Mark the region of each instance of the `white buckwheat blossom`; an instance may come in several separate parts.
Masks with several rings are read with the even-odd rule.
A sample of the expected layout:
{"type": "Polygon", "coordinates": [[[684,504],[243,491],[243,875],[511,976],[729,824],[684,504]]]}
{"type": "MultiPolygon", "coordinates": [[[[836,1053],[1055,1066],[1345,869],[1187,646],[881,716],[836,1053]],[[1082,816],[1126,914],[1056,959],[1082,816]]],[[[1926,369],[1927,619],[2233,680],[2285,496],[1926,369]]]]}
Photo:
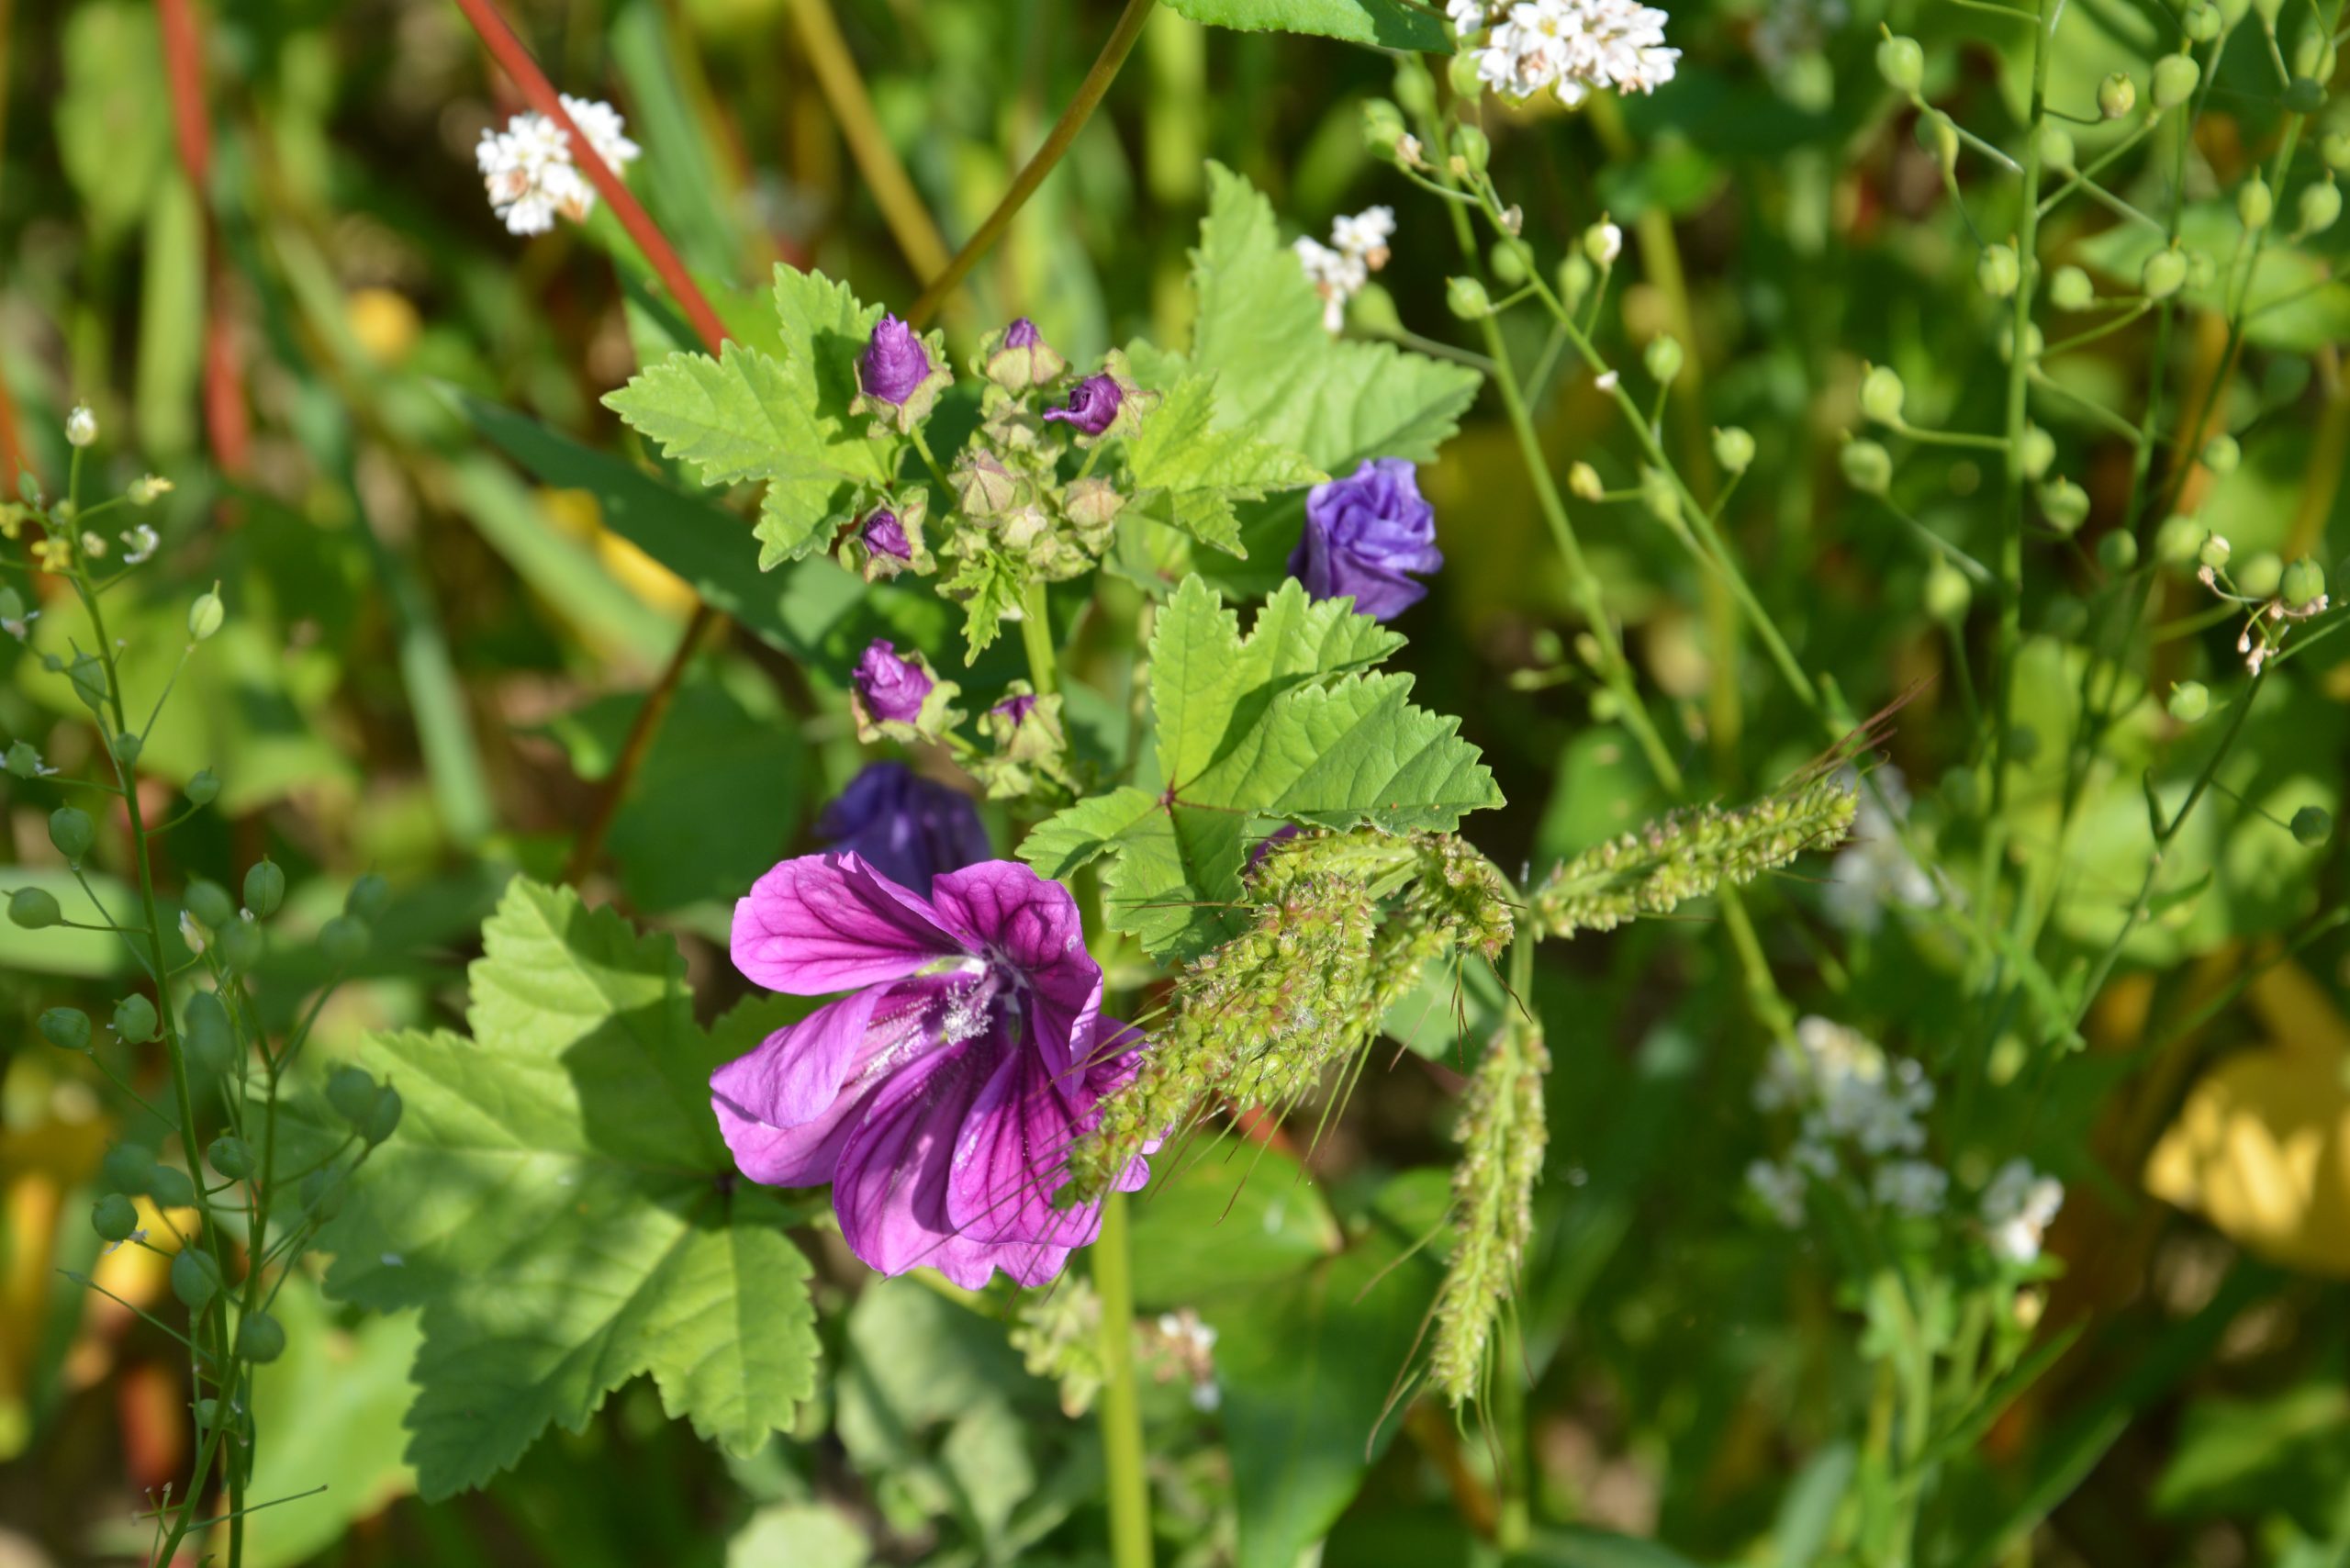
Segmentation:
{"type": "Polygon", "coordinates": [[[1940,891],[1932,877],[1912,858],[1899,838],[1899,825],[1908,813],[1910,799],[1900,769],[1886,764],[1873,770],[1870,787],[1861,786],[1853,769],[1844,770],[1858,790],[1858,801],[1851,839],[1832,862],[1823,903],[1830,918],[1847,930],[1867,934],[1880,929],[1888,904],[1930,909],[1940,902],[1940,891]]]}
{"type": "Polygon", "coordinates": [[[127,548],[122,558],[125,566],[135,566],[143,564],[154,555],[160,544],[160,538],[155,528],[142,524],[118,535],[127,548]]]}
{"type": "Polygon", "coordinates": [[[2002,1166],[1982,1195],[1980,1212],[1993,1252],[2012,1263],[2027,1264],[2038,1260],[2047,1227],[2062,1207],[2065,1189],[2054,1178],[2038,1174],[2027,1160],[2018,1157],[2002,1166]]]}
{"type": "Polygon", "coordinates": [[[1505,96],[1521,102],[1550,89],[1569,107],[1578,106],[1594,89],[1647,92],[1673,78],[1680,51],[1664,45],[1665,12],[1631,0],[1524,0],[1500,6],[1480,0],[1449,0],[1447,11],[1464,47],[1479,34],[1488,34],[1483,46],[1472,48],[1481,82],[1505,96]]]}
{"type": "Polygon", "coordinates": [[[1382,268],[1390,257],[1389,242],[1396,230],[1393,208],[1381,206],[1334,220],[1331,244],[1326,245],[1309,236],[1295,240],[1292,248],[1307,278],[1324,301],[1324,325],[1333,335],[1343,330],[1346,304],[1367,284],[1370,274],[1382,268]]]}
{"type": "MultiPolygon", "coordinates": [[[[493,208],[512,234],[530,235],[551,230],[557,214],[581,222],[595,206],[595,189],[573,162],[567,133],[544,116],[527,111],[511,118],[503,131],[485,130],[476,150],[476,160],[493,208]]],[[[642,151],[623,134],[622,118],[609,104],[561,95],[562,106],[597,154],[618,174],[642,151]]]]}
{"type": "Polygon", "coordinates": [[[1940,1211],[1950,1182],[1946,1171],[1920,1157],[1927,1140],[1923,1119],[1936,1094],[1918,1061],[1892,1056],[1855,1030],[1815,1014],[1798,1021],[1794,1039],[1775,1046],[1753,1091],[1754,1103],[1764,1112],[1793,1110],[1801,1114],[1797,1138],[1783,1162],[1755,1161],[1746,1171],[1747,1185],[1770,1213],[1790,1227],[1800,1222],[1807,1185],[1850,1173],[1869,1203],[1904,1214],[1925,1215],[1940,1211]]]}

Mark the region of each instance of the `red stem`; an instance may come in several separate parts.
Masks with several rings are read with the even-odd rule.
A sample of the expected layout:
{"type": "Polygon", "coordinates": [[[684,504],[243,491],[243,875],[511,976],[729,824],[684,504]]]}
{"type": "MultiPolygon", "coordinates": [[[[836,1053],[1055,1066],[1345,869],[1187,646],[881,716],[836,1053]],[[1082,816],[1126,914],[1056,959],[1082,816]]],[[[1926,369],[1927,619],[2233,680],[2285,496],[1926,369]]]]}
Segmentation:
{"type": "Polygon", "coordinates": [[[531,106],[567,134],[570,152],[677,300],[711,353],[718,354],[729,333],[668,241],[621,179],[599,155],[562,106],[559,95],[491,0],[454,0],[496,62],[517,84],[531,106]]]}
{"type": "Polygon", "coordinates": [[[252,434],[225,298],[227,282],[209,193],[212,146],[204,72],[203,44],[192,0],[156,0],[179,162],[198,203],[204,229],[206,287],[202,396],[207,436],[217,468],[233,477],[246,469],[252,434]]]}

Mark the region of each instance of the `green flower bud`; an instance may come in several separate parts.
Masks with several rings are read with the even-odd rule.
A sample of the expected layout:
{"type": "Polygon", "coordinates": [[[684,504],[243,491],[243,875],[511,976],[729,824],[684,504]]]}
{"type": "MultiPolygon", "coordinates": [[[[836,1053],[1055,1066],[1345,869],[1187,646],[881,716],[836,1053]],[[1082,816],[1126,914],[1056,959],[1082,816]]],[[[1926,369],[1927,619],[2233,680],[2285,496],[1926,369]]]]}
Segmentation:
{"type": "Polygon", "coordinates": [[[2174,720],[2183,724],[2190,724],[2199,722],[2209,711],[2210,699],[2207,688],[2201,682],[2188,680],[2175,685],[2166,703],[2167,711],[2174,720]]]}
{"type": "Polygon", "coordinates": [[[190,913],[201,924],[215,930],[221,928],[236,917],[236,906],[227,890],[216,883],[203,879],[190,882],[185,893],[184,903],[190,913]]]}
{"type": "Polygon", "coordinates": [[[2022,432],[2020,446],[2020,468],[2025,476],[2036,482],[2043,477],[2053,462],[2056,451],[2054,438],[2042,428],[2028,423],[2022,432]]]}
{"type": "Polygon", "coordinates": [[[251,1176],[258,1166],[252,1148],[239,1137],[225,1134],[214,1139],[207,1152],[207,1160],[218,1174],[231,1180],[241,1180],[251,1176]]]}
{"type": "Polygon", "coordinates": [[[2340,218],[2343,198],[2330,174],[2325,180],[2303,187],[2298,200],[2299,223],[2302,234],[2316,234],[2330,229],[2340,218]]]}
{"type": "Polygon", "coordinates": [[[2152,77],[2152,101],[2158,110],[2169,110],[2187,103],[2193,95],[2200,82],[2200,69],[2191,55],[2176,53],[2165,57],[2155,64],[2152,77]]]}
{"type": "Polygon", "coordinates": [[[2077,531],[2087,519],[2090,510],[2090,500],[2086,491],[2068,478],[2059,477],[2041,485],[2039,496],[2042,510],[2050,523],[2058,532],[2068,536],[2077,531]]]}
{"type": "Polygon", "coordinates": [[[209,638],[220,630],[225,621],[225,610],[217,582],[213,589],[198,597],[190,607],[187,619],[188,633],[193,641],[201,642],[209,638]]]}
{"type": "Polygon", "coordinates": [[[8,913],[11,922],[21,928],[34,930],[55,926],[63,919],[62,911],[55,896],[43,888],[23,887],[15,890],[9,897],[8,913]]]}
{"type": "Polygon", "coordinates": [[[1505,240],[1493,246],[1489,255],[1489,267],[1494,277],[1504,285],[1514,288],[1525,285],[1529,275],[1527,247],[1516,240],[1505,240]]]}
{"type": "Polygon", "coordinates": [[[1489,296],[1481,281],[1473,277],[1464,275],[1449,278],[1446,286],[1447,307],[1456,318],[1465,320],[1477,320],[1491,315],[1492,307],[1489,296]]]}
{"type": "Polygon", "coordinates": [[[257,1309],[246,1312],[240,1323],[235,1342],[235,1351],[238,1357],[250,1362],[263,1364],[276,1361],[284,1352],[286,1340],[285,1332],[274,1317],[257,1309]]]}
{"type": "Polygon", "coordinates": [[[1651,376],[1661,385],[1669,384],[1677,377],[1684,363],[1684,353],[1679,342],[1670,334],[1661,334],[1651,341],[1644,353],[1644,364],[1651,376]]]}
{"type": "Polygon", "coordinates": [[[284,871],[269,860],[265,859],[250,868],[243,881],[243,904],[257,916],[265,918],[274,913],[282,904],[285,888],[284,871]]]}
{"type": "Polygon", "coordinates": [[[1866,369],[1860,387],[1859,399],[1862,409],[1868,418],[1880,423],[1899,424],[1906,396],[1906,389],[1900,376],[1888,366],[1872,365],[1866,369]]]}
{"type": "Polygon", "coordinates": [[[368,1114],[362,1123],[360,1129],[366,1143],[371,1147],[386,1140],[395,1132],[402,1118],[405,1103],[395,1088],[386,1083],[378,1091],[368,1114]]]}
{"type": "Polygon", "coordinates": [[[184,1208],[193,1205],[196,1201],[195,1190],[188,1173],[176,1166],[159,1162],[155,1167],[150,1183],[150,1191],[158,1206],[170,1209],[184,1208]]]}
{"type": "Polygon", "coordinates": [[[1854,489],[1865,494],[1883,495],[1889,486],[1893,471],[1892,460],[1886,448],[1874,441],[1856,440],[1846,442],[1840,453],[1840,465],[1846,480],[1854,489]]]}
{"type": "Polygon", "coordinates": [[[331,963],[340,968],[356,963],[367,953],[371,941],[371,934],[365,923],[348,915],[330,918],[321,928],[319,939],[320,949],[331,963]]]}
{"type": "Polygon", "coordinates": [[[2215,571],[2224,569],[2229,563],[2232,553],[2231,545],[2223,536],[2207,532],[2198,551],[2198,559],[2200,565],[2215,571]]]}
{"type": "Polygon", "coordinates": [[[1579,499],[1595,503],[1606,500],[1606,486],[1595,468],[1587,462],[1579,461],[1570,465],[1567,481],[1570,492],[1579,499]]]}
{"type": "Polygon", "coordinates": [[[209,1253],[191,1244],[179,1251],[173,1259],[170,1272],[171,1284],[174,1294],[191,1312],[201,1313],[218,1294],[221,1282],[218,1266],[209,1253]]]}
{"type": "MultiPolygon", "coordinates": [[[[1997,339],[1998,352],[2003,364],[2012,364],[2015,353],[2015,336],[2012,320],[2002,320],[1997,339]]],[[[2044,350],[2044,335],[2036,322],[2027,322],[2024,339],[2026,358],[2036,361],[2044,350]]]]}
{"type": "Polygon", "coordinates": [[[1972,586],[1964,573],[1938,554],[1930,566],[1924,587],[1924,603],[1929,614],[1938,621],[1954,624],[1964,619],[1971,604],[1972,586]]]}
{"type": "Polygon", "coordinates": [[[1393,101],[1374,97],[1365,101],[1362,106],[1362,119],[1367,140],[1374,143],[1383,141],[1392,146],[1396,139],[1404,133],[1407,128],[1400,108],[1393,101]]]}
{"type": "Polygon", "coordinates": [[[2096,301],[2093,282],[2084,270],[2075,265],[2066,265],[2057,270],[2052,276],[2049,292],[2050,301],[2058,308],[2071,313],[2090,309],[2096,301]]]}
{"type": "Polygon", "coordinates": [[[1588,226],[1582,238],[1582,246],[1584,253],[1596,267],[1610,267],[1622,251],[1622,231],[1618,226],[1604,218],[1601,221],[1588,226]]]}
{"type": "Polygon", "coordinates": [[[1948,115],[1939,110],[1930,109],[1920,115],[1917,134],[1920,145],[1930,148],[1946,177],[1954,177],[1958,162],[1961,145],[1955,124],[1948,115]]]}
{"type": "Polygon", "coordinates": [[[39,751],[28,741],[18,740],[8,745],[6,754],[6,766],[7,773],[19,779],[28,779],[38,777],[43,765],[39,751]]]}
{"type": "Polygon", "coordinates": [[[2232,434],[2221,432],[2211,437],[2204,446],[2201,455],[2202,464],[2216,476],[2223,477],[2232,474],[2241,462],[2241,445],[2232,434]]]}
{"type": "Polygon", "coordinates": [[[76,698],[94,713],[104,713],[107,701],[107,686],[103,666],[95,656],[84,654],[76,657],[67,672],[76,698]]]}
{"type": "Polygon", "coordinates": [[[70,411],[65,426],[65,434],[70,445],[75,448],[86,448],[95,443],[98,435],[98,425],[95,414],[86,405],[78,404],[70,411]]]}
{"type": "Polygon", "coordinates": [[[1681,521],[1681,510],[1678,492],[1670,476],[1661,469],[1645,465],[1640,470],[1639,490],[1642,503],[1653,517],[1668,525],[1675,525],[1681,521]]]}
{"type": "Polygon", "coordinates": [[[143,739],[134,732],[125,731],[116,734],[112,738],[110,749],[117,760],[126,767],[135,766],[143,749],[143,739]]]}
{"type": "Polygon", "coordinates": [[[346,913],[363,920],[373,921],[378,918],[388,902],[390,894],[388,883],[381,874],[371,871],[363,874],[354,880],[346,897],[344,907],[346,913]]]}
{"type": "Polygon", "coordinates": [[[1595,280],[1594,265],[1581,251],[1570,251],[1559,263],[1556,270],[1555,285],[1561,304],[1570,314],[1578,309],[1595,280]]]}
{"type": "Polygon", "coordinates": [[[86,812],[70,806],[52,811],[49,820],[49,835],[51,843],[70,862],[77,865],[92,846],[95,833],[94,823],[86,812]]]}
{"type": "Polygon", "coordinates": [[[365,1124],[373,1113],[379,1087],[375,1079],[363,1069],[348,1064],[336,1068],[330,1076],[325,1088],[326,1099],[337,1114],[354,1125],[365,1124]]]}
{"type": "Polygon", "coordinates": [[[211,768],[206,767],[193,777],[185,790],[185,798],[193,804],[199,807],[208,805],[218,794],[220,782],[211,768]]]}
{"type": "Polygon", "coordinates": [[[1473,104],[1481,98],[1484,86],[1481,74],[1482,51],[1465,48],[1459,50],[1451,57],[1448,66],[1448,74],[1455,94],[1459,98],[1473,104]]]}
{"type": "Polygon", "coordinates": [[[2117,71],[2107,76],[2098,86],[2097,97],[2100,114],[2107,119],[2118,119],[2129,114],[2135,105],[2137,93],[2134,82],[2128,73],[2117,71]]]}
{"type": "Polygon", "coordinates": [[[258,923],[239,917],[215,932],[214,948],[224,967],[232,972],[248,973],[261,960],[265,946],[262,930],[258,923]]]}
{"type": "Polygon", "coordinates": [[[2239,188],[2236,206],[2240,220],[2247,230],[2257,231],[2266,228],[2273,217],[2275,204],[2272,191],[2256,171],[2239,188]]]}
{"type": "Polygon", "coordinates": [[[1424,118],[1435,112],[1436,103],[1433,77],[1416,57],[1406,55],[1399,61],[1393,80],[1394,98],[1408,117],[1416,119],[1424,118]]]}
{"type": "Polygon", "coordinates": [[[1489,165],[1491,150],[1490,140],[1480,127],[1462,122],[1454,129],[1452,138],[1454,152],[1472,174],[1483,174],[1489,165]]]}
{"type": "Polygon", "coordinates": [[[1712,433],[1712,445],[1715,461],[1724,472],[1734,475],[1743,473],[1752,463],[1756,454],[1756,443],[1751,433],[1740,426],[1717,427],[1712,433]]]}
{"type": "Polygon", "coordinates": [[[2350,131],[2336,130],[2326,133],[2321,140],[2320,147],[2322,159],[2329,169],[2337,173],[2350,171],[2350,131]]]}
{"type": "Polygon", "coordinates": [[[1977,263],[1976,277],[1979,286],[1993,298],[2003,299],[2012,297],[2020,285],[2020,263],[2015,249],[2008,243],[1994,243],[1985,248],[1977,263]]]}
{"type": "Polygon", "coordinates": [[[182,1034],[183,1047],[191,1065],[203,1073],[217,1076],[229,1071],[235,1063],[235,1040],[226,1007],[216,993],[200,991],[190,997],[185,1009],[182,1034]]]}
{"type": "Polygon", "coordinates": [[[2290,821],[2290,830],[2298,843],[2308,847],[2317,847],[2325,843],[2331,834],[2332,822],[2330,813],[2321,807],[2305,806],[2295,812],[2290,821]]]}
{"type": "Polygon", "coordinates": [[[343,1170],[329,1165],[312,1171],[301,1181],[298,1195],[305,1211],[321,1222],[331,1220],[341,1208],[346,1193],[343,1170]]]}
{"type": "Polygon", "coordinates": [[[118,1036],[129,1043],[145,1043],[155,1038],[159,1022],[155,1004],[141,993],[133,992],[117,1001],[112,1016],[112,1026],[118,1036]]]}
{"type": "Polygon", "coordinates": [[[2295,561],[2284,569],[2280,582],[2280,594],[2287,606],[2294,610],[2303,610],[2326,594],[2326,580],[2322,566],[2315,559],[2305,556],[2295,561]]]}
{"type": "Polygon", "coordinates": [[[2238,564],[2234,572],[2235,584],[2241,592],[2254,599],[2266,599],[2277,596],[2282,584],[2284,566],[2280,556],[2273,551],[2262,551],[2246,557],[2238,564]]]}
{"type": "Polygon", "coordinates": [[[147,1193],[151,1189],[158,1166],[152,1151],[140,1144],[124,1143],[110,1147],[102,1159],[101,1175],[106,1186],[116,1192],[136,1195],[147,1193]]]}
{"type": "Polygon", "coordinates": [[[128,1239],[138,1227],[137,1207],[129,1199],[118,1193],[106,1194],[94,1204],[91,1214],[91,1226],[100,1238],[110,1243],[119,1243],[128,1239]]]}
{"type": "Polygon", "coordinates": [[[47,1010],[40,1015],[37,1025],[43,1037],[59,1048],[78,1052],[88,1050],[92,1034],[91,1021],[85,1013],[74,1008],[57,1007],[47,1010]]]}
{"type": "Polygon", "coordinates": [[[2184,566],[2195,561],[2206,532],[2193,518],[2179,514],[2171,514],[2159,527],[2155,535],[2154,551],[2157,560],[2165,566],[2176,567],[2184,566]]]}
{"type": "Polygon", "coordinates": [[[1914,38],[1887,34],[1877,46],[1875,57],[1878,70],[1887,84],[1897,91],[1905,94],[1916,94],[1921,89],[1924,65],[1922,47],[1914,38]]]}
{"type": "Polygon", "coordinates": [[[2153,252],[2142,265],[2140,280],[2142,291],[2149,299],[2161,300],[2176,295],[2188,280],[2188,262],[2185,255],[2174,249],[2165,249],[2153,252]]]}
{"type": "Polygon", "coordinates": [[[2192,0],[2182,18],[2183,30],[2190,40],[2199,44],[2208,43],[2219,37],[2224,27],[2224,19],[2218,6],[2208,0],[2192,0]]]}
{"type": "Polygon", "coordinates": [[[2076,154],[2074,139],[2065,128],[2052,121],[2043,126],[2039,137],[2039,147],[2042,162],[2047,168],[2061,172],[2072,170],[2076,154]]]}
{"type": "Polygon", "coordinates": [[[2100,564],[2109,574],[2119,577],[2134,570],[2139,559],[2139,546],[2135,536],[2125,530],[2114,530],[2099,540],[2098,554],[2100,564]]]}

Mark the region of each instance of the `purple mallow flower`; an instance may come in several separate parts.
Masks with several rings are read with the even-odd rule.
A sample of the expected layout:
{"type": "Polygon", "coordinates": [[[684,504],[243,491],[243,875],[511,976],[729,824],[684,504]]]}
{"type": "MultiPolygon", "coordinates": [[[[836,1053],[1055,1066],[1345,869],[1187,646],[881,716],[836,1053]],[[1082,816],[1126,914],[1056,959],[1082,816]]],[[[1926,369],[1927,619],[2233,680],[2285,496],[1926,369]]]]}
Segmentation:
{"type": "Polygon", "coordinates": [[[1003,348],[1017,349],[1033,348],[1041,342],[1041,334],[1032,319],[1024,316],[1014,320],[1006,330],[1002,344],[1003,348]]]}
{"type": "Polygon", "coordinates": [[[927,892],[936,876],[988,858],[991,849],[976,807],[966,795],[921,777],[899,762],[879,762],[866,767],[819,817],[816,831],[834,850],[854,853],[887,879],[918,892],[927,892]]]}
{"type": "Polygon", "coordinates": [[[1083,379],[1071,393],[1065,409],[1046,410],[1044,419],[1069,422],[1085,434],[1098,436],[1105,431],[1116,418],[1124,400],[1124,392],[1114,377],[1107,374],[1098,374],[1083,379]]]}
{"type": "Polygon", "coordinates": [[[876,325],[868,344],[859,361],[859,382],[864,394],[892,406],[903,405],[930,375],[932,367],[928,353],[915,330],[892,314],[885,314],[876,325]]]}
{"type": "Polygon", "coordinates": [[[1351,596],[1356,611],[1386,621],[1423,599],[1427,588],[1405,574],[1425,574],[1441,567],[1443,557],[1434,543],[1434,511],[1418,491],[1414,465],[1402,458],[1382,458],[1364,462],[1353,476],[1319,484],[1308,494],[1304,535],[1289,560],[1289,570],[1315,599],[1351,596]]]}
{"type": "MultiPolygon", "coordinates": [[[[712,1107],[740,1170],[753,1181],[784,1187],[830,1183],[843,1238],[860,1260],[887,1275],[931,1265],[965,1288],[980,1288],[999,1268],[1023,1286],[1043,1284],[1099,1232],[1099,1204],[1055,1209],[1069,1146],[1092,1124],[1099,1101],[1132,1076],[1140,1037],[1099,1015],[1103,977],[1082,943],[1078,912],[1069,891],[1016,862],[990,861],[940,875],[925,899],[891,881],[854,854],[803,857],[778,864],[735,907],[732,958],[745,976],[773,990],[806,997],[848,991],[711,1075],[712,1107]]],[[[1147,1181],[1147,1162],[1136,1158],[1116,1185],[1130,1192],[1147,1181]]]]}
{"type": "Polygon", "coordinates": [[[915,723],[935,682],[918,662],[899,655],[892,644],[883,638],[871,643],[852,672],[856,691],[874,722],[915,723]]]}
{"type": "Polygon", "coordinates": [[[876,554],[890,556],[901,561],[912,560],[912,549],[901,520],[896,513],[883,507],[869,514],[861,524],[861,539],[867,548],[876,554]]]}

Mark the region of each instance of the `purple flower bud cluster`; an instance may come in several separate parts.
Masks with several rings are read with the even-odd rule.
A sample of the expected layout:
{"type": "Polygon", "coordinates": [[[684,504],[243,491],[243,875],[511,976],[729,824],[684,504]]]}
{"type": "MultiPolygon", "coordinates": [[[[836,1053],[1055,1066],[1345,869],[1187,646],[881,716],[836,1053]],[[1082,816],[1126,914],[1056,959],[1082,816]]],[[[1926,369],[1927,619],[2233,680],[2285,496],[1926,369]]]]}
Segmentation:
{"type": "Polygon", "coordinates": [[[1427,588],[1409,575],[1434,572],[1444,561],[1434,543],[1434,510],[1418,490],[1414,465],[1397,457],[1365,461],[1353,476],[1319,484],[1308,494],[1304,534],[1290,559],[1289,569],[1314,599],[1352,598],[1356,612],[1388,621],[1425,597],[1427,588]]]}
{"type": "Polygon", "coordinates": [[[877,555],[886,555],[901,561],[912,560],[911,544],[901,520],[895,512],[881,507],[867,516],[861,525],[861,539],[866,547],[877,555]]]}
{"type": "Polygon", "coordinates": [[[892,314],[885,314],[877,324],[859,363],[859,385],[866,395],[893,407],[905,404],[934,369],[927,352],[915,330],[892,314]]]}
{"type": "Polygon", "coordinates": [[[1043,416],[1046,420],[1068,422],[1087,435],[1098,436],[1107,430],[1117,416],[1124,402],[1124,392],[1115,378],[1107,374],[1097,374],[1082,380],[1071,393],[1065,409],[1046,410],[1043,416]]]}
{"type": "Polygon", "coordinates": [[[879,638],[870,644],[853,671],[854,689],[867,712],[876,722],[915,723],[935,682],[918,661],[901,656],[889,641],[879,638]]]}

